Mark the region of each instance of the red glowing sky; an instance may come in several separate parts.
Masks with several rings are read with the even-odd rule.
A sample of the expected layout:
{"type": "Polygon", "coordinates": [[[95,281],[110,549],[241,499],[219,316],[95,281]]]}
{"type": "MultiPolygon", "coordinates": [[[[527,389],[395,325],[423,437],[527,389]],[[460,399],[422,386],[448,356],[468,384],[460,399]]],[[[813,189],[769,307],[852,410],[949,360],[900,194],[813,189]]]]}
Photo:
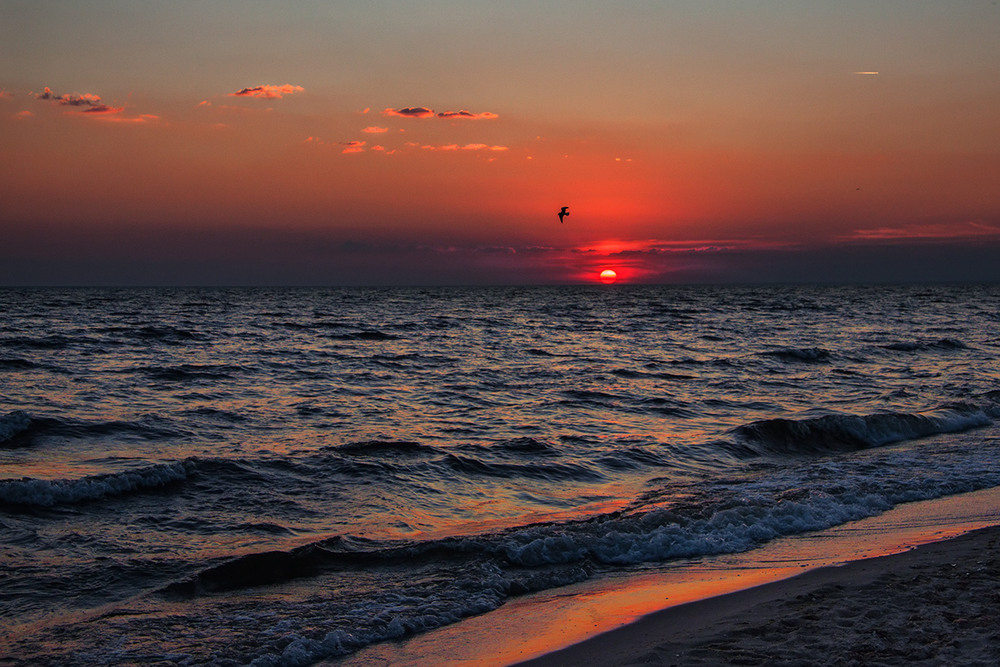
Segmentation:
{"type": "Polygon", "coordinates": [[[95,2],[4,3],[0,35],[0,146],[5,164],[0,182],[0,284],[510,284],[598,282],[600,269],[614,268],[621,284],[665,281],[1000,280],[1000,8],[990,2],[783,3],[563,2],[496,4],[446,2],[295,3],[95,2]],[[555,213],[566,204],[571,214],[561,225],[555,213]]]}

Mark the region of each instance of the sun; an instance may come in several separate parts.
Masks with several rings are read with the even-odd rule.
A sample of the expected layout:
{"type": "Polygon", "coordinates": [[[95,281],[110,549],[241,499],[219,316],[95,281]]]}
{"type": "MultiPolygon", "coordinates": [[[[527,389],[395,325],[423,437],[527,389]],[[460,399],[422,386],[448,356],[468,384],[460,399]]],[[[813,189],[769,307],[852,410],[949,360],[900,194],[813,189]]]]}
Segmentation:
{"type": "Polygon", "coordinates": [[[606,284],[610,284],[615,283],[618,277],[616,271],[609,269],[604,269],[600,274],[599,278],[602,283],[606,284]]]}

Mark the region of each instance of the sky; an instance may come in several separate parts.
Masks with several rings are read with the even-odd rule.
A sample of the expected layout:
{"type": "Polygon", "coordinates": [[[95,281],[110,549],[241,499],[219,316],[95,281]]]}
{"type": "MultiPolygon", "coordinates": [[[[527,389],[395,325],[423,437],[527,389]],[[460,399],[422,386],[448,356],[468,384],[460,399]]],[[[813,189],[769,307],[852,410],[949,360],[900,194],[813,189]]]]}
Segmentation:
{"type": "Polygon", "coordinates": [[[999,281],[1000,265],[1000,6],[995,0],[909,0],[493,1],[171,0],[0,0],[0,285],[449,285],[598,284],[601,270],[615,270],[618,283],[999,281]]]}

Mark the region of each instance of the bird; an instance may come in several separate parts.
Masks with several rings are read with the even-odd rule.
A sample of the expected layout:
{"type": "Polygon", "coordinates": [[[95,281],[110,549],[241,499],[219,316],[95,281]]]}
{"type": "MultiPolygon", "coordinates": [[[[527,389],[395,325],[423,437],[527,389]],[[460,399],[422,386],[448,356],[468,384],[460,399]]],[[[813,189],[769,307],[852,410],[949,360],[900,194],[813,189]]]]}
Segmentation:
{"type": "Polygon", "coordinates": [[[568,208],[568,206],[562,206],[561,209],[557,214],[560,220],[560,223],[563,223],[563,219],[564,217],[569,215],[568,208]]]}

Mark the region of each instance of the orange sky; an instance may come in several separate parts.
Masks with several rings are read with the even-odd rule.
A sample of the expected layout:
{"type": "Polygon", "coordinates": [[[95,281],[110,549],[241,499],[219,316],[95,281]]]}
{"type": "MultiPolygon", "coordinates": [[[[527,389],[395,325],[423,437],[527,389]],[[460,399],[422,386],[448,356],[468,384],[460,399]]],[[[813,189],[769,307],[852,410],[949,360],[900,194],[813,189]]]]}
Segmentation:
{"type": "Polygon", "coordinates": [[[1000,279],[1000,20],[1000,7],[990,2],[758,2],[557,2],[488,4],[461,2],[300,2],[279,8],[267,2],[0,2],[0,145],[5,165],[0,176],[0,284],[492,284],[597,282],[601,268],[614,268],[623,282],[1000,279]],[[561,225],[555,213],[566,204],[571,214],[561,225]]]}

